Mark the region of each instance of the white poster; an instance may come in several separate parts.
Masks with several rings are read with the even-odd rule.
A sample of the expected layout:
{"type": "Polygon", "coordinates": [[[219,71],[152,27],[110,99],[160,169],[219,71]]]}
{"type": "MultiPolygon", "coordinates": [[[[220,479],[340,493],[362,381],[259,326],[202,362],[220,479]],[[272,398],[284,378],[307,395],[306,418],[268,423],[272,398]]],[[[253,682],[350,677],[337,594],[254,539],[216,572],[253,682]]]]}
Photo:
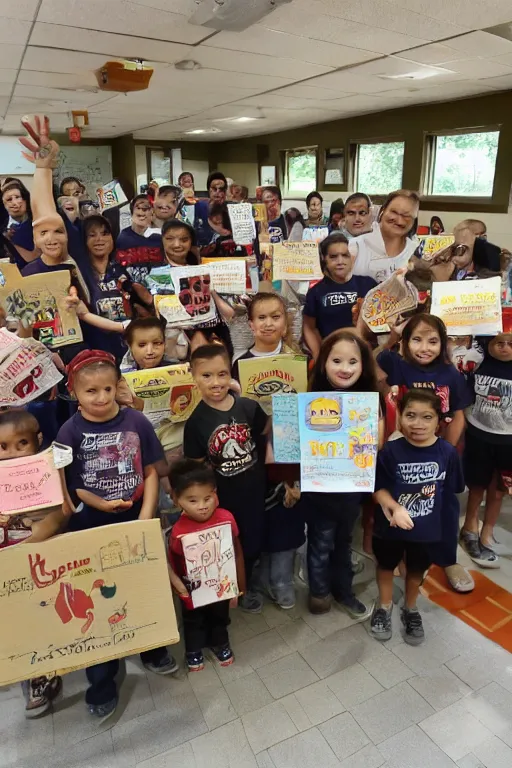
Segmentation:
{"type": "Polygon", "coordinates": [[[253,216],[251,203],[233,203],[228,205],[229,218],[230,218],[233,239],[237,245],[251,245],[256,237],[256,233],[255,222],[253,216]]]}
{"type": "Polygon", "coordinates": [[[472,335],[493,336],[502,331],[501,284],[501,276],[491,278],[441,282],[433,282],[432,287],[432,300],[431,313],[441,318],[446,325],[449,335],[459,336],[472,335]]]}
{"type": "Polygon", "coordinates": [[[239,592],[237,583],[236,562],[231,528],[230,524],[223,524],[184,535],[181,539],[187,572],[187,579],[191,593],[192,603],[195,608],[238,596],[239,592]]]}

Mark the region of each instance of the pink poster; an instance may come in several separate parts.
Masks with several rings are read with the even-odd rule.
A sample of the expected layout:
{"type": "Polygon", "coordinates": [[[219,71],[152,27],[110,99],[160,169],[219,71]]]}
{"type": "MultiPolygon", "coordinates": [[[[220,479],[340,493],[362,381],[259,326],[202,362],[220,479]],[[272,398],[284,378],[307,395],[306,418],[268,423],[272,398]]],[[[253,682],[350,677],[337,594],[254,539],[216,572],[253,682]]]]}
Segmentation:
{"type": "Polygon", "coordinates": [[[63,501],[62,489],[58,470],[55,467],[52,448],[36,455],[17,459],[11,459],[0,462],[0,515],[8,516],[39,509],[61,505],[63,501]]]}

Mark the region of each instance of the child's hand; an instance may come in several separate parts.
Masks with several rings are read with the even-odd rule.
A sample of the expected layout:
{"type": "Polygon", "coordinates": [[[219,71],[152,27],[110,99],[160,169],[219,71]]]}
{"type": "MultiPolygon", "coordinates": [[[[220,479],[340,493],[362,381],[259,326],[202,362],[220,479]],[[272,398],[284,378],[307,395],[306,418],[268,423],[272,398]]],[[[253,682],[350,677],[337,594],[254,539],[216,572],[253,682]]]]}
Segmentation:
{"type": "Polygon", "coordinates": [[[398,527],[405,530],[410,530],[415,526],[407,511],[403,506],[399,505],[394,508],[390,522],[391,527],[398,527]]]}
{"type": "Polygon", "coordinates": [[[114,513],[129,509],[133,506],[133,502],[120,499],[105,501],[101,510],[108,513],[114,513]]]}

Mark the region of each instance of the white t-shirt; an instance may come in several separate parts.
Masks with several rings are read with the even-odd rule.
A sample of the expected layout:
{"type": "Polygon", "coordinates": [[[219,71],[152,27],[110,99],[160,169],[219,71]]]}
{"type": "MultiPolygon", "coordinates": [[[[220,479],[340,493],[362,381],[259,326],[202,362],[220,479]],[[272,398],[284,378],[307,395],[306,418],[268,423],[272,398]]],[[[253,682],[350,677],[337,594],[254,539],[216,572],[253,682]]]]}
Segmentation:
{"type": "Polygon", "coordinates": [[[372,277],[379,284],[391,276],[399,269],[407,266],[409,260],[418,246],[418,240],[407,238],[404,250],[397,256],[391,258],[387,256],[384,242],[381,234],[380,227],[376,227],[372,232],[356,237],[349,242],[349,252],[356,257],[352,274],[372,277]]]}

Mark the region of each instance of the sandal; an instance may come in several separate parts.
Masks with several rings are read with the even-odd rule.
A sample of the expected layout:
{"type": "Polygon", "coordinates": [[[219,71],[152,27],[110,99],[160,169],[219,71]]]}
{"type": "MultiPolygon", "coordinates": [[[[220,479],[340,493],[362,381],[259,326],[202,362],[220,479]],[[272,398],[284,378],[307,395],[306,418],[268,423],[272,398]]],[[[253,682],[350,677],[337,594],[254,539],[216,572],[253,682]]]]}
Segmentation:
{"type": "Polygon", "coordinates": [[[445,573],[452,589],[457,592],[462,593],[467,593],[472,591],[475,587],[475,583],[470,573],[461,564],[455,564],[445,568],[445,573]]]}

